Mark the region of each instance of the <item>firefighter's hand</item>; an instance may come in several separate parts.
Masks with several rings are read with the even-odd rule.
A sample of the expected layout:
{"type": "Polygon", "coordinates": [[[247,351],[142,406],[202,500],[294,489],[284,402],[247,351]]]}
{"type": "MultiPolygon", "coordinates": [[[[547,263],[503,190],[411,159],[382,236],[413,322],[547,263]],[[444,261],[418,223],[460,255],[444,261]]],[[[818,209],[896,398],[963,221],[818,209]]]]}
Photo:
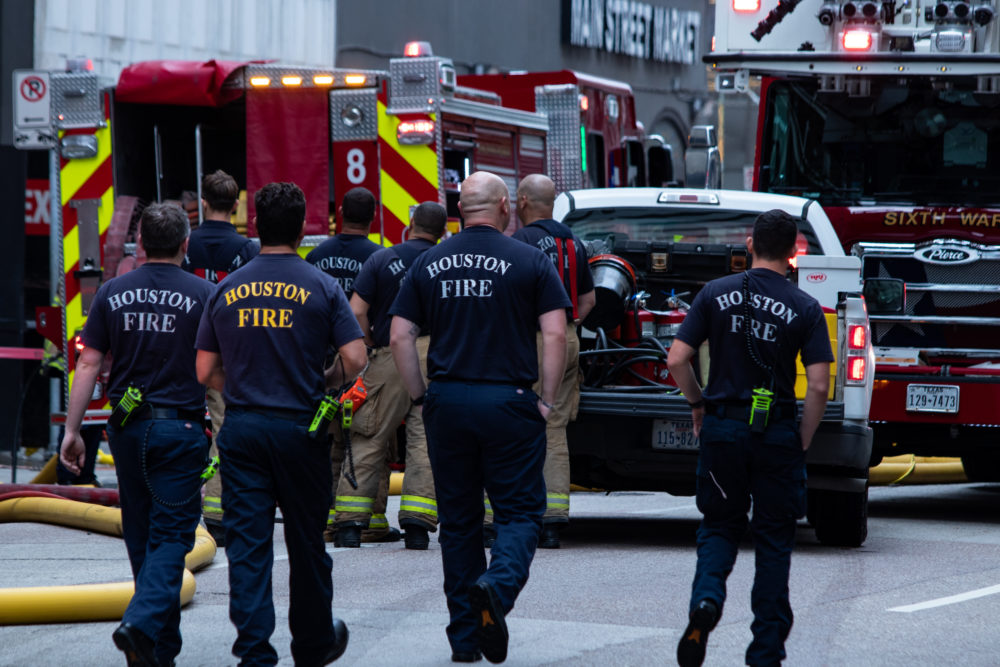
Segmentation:
{"type": "Polygon", "coordinates": [[[72,433],[67,430],[61,445],[60,456],[60,460],[64,466],[75,475],[79,475],[85,462],[86,451],[84,442],[79,432],[72,433]]]}
{"type": "Polygon", "coordinates": [[[551,408],[549,407],[539,398],[537,405],[539,411],[543,418],[548,422],[551,412],[551,408]]]}
{"type": "Polygon", "coordinates": [[[693,431],[695,438],[700,437],[700,433],[705,413],[705,409],[703,406],[699,408],[692,408],[692,413],[693,431]]]}

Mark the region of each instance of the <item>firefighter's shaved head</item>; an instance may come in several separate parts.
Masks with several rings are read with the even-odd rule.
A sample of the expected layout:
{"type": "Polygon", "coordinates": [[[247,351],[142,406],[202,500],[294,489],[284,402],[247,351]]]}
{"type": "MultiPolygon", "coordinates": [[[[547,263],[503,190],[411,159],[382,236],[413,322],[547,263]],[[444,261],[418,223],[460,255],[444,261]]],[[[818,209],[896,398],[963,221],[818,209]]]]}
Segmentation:
{"type": "Polygon", "coordinates": [[[531,174],[522,179],[517,190],[516,212],[523,224],[528,225],[538,220],[551,218],[556,194],[555,184],[551,179],[542,174],[531,174]]]}
{"type": "Polygon", "coordinates": [[[462,182],[459,206],[462,214],[465,226],[484,225],[493,226],[502,231],[508,226],[510,216],[509,199],[509,191],[504,181],[498,176],[488,172],[480,171],[474,173],[462,182]]]}

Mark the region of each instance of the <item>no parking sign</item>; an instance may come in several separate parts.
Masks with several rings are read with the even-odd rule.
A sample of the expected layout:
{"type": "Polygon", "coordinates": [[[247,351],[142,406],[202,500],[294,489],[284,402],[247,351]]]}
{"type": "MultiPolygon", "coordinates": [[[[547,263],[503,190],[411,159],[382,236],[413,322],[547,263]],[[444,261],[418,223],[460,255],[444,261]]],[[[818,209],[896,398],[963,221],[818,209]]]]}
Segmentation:
{"type": "Polygon", "coordinates": [[[52,128],[51,117],[51,99],[49,73],[44,71],[26,70],[15,70],[13,74],[13,126],[14,144],[19,149],[37,149],[53,147],[55,141],[55,133],[52,128]]]}

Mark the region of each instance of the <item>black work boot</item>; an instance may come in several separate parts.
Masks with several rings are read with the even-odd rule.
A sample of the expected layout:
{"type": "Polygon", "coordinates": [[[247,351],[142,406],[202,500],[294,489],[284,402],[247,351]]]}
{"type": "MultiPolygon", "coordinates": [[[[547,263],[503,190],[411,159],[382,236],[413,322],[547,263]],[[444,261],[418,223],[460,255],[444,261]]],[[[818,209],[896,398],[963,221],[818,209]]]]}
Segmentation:
{"type": "Polygon", "coordinates": [[[699,602],[689,614],[689,623],[680,640],[677,649],[677,659],[679,667],[700,667],[703,663],[705,657],[707,641],[710,631],[714,629],[719,617],[719,608],[712,600],[704,599],[699,602]]]}
{"type": "Polygon", "coordinates": [[[154,643],[152,639],[129,623],[123,623],[111,634],[115,646],[125,654],[128,665],[142,667],[159,667],[159,662],[154,653],[154,643]]]}
{"type": "Polygon", "coordinates": [[[501,606],[495,592],[490,584],[480,581],[473,585],[469,592],[470,601],[479,623],[478,635],[482,654],[487,660],[493,663],[501,663],[505,661],[507,656],[509,637],[504,611],[501,606]]]}
{"type": "Polygon", "coordinates": [[[429,534],[428,529],[422,526],[418,526],[413,524],[407,524],[405,528],[404,540],[406,549],[417,550],[427,550],[429,546],[429,534]]]}
{"type": "Polygon", "coordinates": [[[559,549],[560,545],[559,528],[558,524],[543,524],[539,539],[538,547],[544,549],[559,549]]]}
{"type": "Polygon", "coordinates": [[[337,528],[334,544],[336,547],[349,548],[359,548],[361,544],[361,534],[362,530],[360,526],[342,525],[337,528]]]}

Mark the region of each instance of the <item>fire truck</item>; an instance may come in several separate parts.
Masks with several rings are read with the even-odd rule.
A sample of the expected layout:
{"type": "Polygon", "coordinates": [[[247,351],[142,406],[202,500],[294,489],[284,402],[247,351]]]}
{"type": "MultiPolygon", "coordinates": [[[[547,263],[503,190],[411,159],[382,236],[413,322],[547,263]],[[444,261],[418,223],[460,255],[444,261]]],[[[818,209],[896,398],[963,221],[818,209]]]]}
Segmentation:
{"type": "Polygon", "coordinates": [[[860,258],[876,356],[876,377],[870,417],[874,432],[873,462],[890,453],[961,457],[968,477],[976,481],[1000,481],[1000,337],[1000,121],[1000,28],[997,1],[903,0],[878,2],[846,0],[718,0],[714,51],[704,59],[717,73],[717,89],[759,94],[759,117],[753,177],[754,190],[811,197],[822,203],[846,251],[860,258]]]}
{"type": "MultiPolygon", "coordinates": [[[[448,208],[451,232],[458,229],[458,195],[462,181],[474,170],[488,170],[502,176],[513,193],[519,179],[530,173],[547,172],[561,190],[595,185],[666,184],[673,180],[670,148],[646,137],[636,118],[631,90],[626,84],[569,72],[457,77],[451,60],[432,55],[428,43],[408,43],[405,57],[390,60],[389,71],[292,68],[273,63],[152,61],[127,66],[114,86],[105,86],[88,71],[31,74],[49,89],[51,129],[20,135],[20,141],[48,142],[50,149],[51,229],[55,239],[51,258],[59,287],[58,305],[39,309],[37,329],[62,350],[71,351],[100,282],[114,276],[127,249],[131,249],[138,216],[148,202],[180,199],[185,192],[200,198],[201,175],[219,168],[233,175],[243,190],[236,224],[255,237],[253,191],[271,181],[294,181],[302,187],[307,198],[305,252],[335,231],[337,203],[351,187],[365,186],[380,200],[372,238],[385,246],[406,240],[410,209],[422,201],[438,201],[448,208]]],[[[96,395],[85,423],[101,423],[107,415],[106,398],[96,395]]],[[[703,146],[691,155],[711,155],[712,146],[703,146]]],[[[75,366],[75,354],[67,354],[70,376],[75,366]]]]}

